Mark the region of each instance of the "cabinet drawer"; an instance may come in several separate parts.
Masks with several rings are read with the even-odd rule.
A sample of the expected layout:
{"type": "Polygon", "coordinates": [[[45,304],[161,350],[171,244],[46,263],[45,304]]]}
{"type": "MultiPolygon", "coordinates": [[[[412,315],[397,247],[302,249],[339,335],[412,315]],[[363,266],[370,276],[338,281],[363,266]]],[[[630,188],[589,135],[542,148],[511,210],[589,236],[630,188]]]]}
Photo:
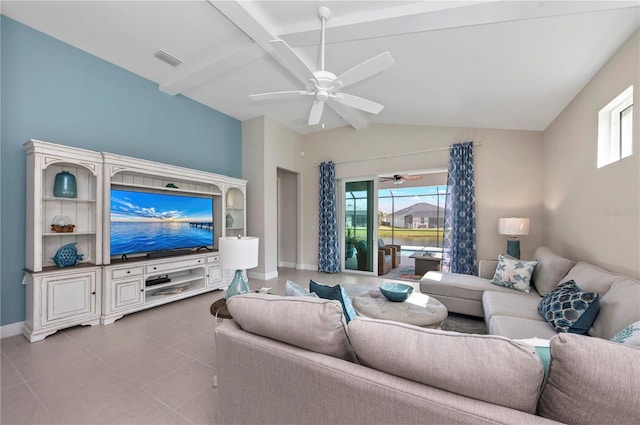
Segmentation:
{"type": "Polygon", "coordinates": [[[217,263],[219,260],[219,255],[213,255],[215,256],[208,257],[207,260],[208,263],[217,263]]]}
{"type": "Polygon", "coordinates": [[[196,266],[205,264],[205,258],[198,258],[196,259],[184,260],[166,263],[151,265],[147,265],[145,268],[145,274],[155,274],[170,271],[177,269],[182,269],[196,266]]]}
{"type": "Polygon", "coordinates": [[[143,269],[142,265],[137,267],[133,267],[125,269],[118,269],[112,270],[112,279],[116,279],[133,276],[142,275],[143,273],[143,269]]]}

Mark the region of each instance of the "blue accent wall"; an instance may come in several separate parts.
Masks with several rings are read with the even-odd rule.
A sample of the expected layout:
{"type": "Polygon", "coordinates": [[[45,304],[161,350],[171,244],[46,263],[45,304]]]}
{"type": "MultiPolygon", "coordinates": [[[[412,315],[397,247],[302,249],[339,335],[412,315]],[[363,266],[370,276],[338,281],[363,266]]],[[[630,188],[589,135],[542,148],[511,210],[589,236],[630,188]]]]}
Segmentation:
{"type": "Polygon", "coordinates": [[[22,145],[32,138],[49,142],[135,157],[241,178],[242,163],[241,122],[183,96],[171,96],[159,91],[157,84],[1,15],[1,84],[0,217],[1,253],[0,276],[0,326],[25,320],[25,287],[21,284],[25,262],[25,203],[26,161],[22,145]]]}

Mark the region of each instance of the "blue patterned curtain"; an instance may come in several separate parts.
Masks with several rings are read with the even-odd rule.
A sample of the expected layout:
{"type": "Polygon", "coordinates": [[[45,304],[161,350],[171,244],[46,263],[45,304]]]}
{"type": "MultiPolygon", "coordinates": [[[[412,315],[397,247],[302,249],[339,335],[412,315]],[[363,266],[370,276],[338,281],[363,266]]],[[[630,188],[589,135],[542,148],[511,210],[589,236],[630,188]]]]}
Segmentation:
{"type": "Polygon", "coordinates": [[[335,166],[334,161],[320,163],[319,169],[319,226],[318,271],[332,273],[337,273],[341,271],[337,219],[336,197],[335,166]]]}
{"type": "Polygon", "coordinates": [[[447,190],[445,205],[445,214],[442,271],[473,275],[477,275],[475,206],[474,185],[473,142],[466,142],[453,145],[450,149],[450,160],[448,169],[447,190]]]}

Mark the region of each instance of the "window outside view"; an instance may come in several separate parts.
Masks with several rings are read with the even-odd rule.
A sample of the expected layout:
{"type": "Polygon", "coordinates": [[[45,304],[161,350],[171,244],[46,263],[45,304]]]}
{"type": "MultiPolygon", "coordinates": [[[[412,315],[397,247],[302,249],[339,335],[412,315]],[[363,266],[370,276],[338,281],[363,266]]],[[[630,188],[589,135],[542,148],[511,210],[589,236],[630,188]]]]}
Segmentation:
{"type": "Polygon", "coordinates": [[[347,184],[345,203],[345,269],[365,271],[372,271],[373,254],[378,255],[378,274],[400,279],[419,280],[426,271],[439,269],[442,251],[446,186],[396,187],[378,190],[378,218],[370,216],[372,209],[371,204],[370,188],[363,187],[361,182],[347,184]],[[372,240],[374,226],[378,227],[378,241],[372,240]]]}
{"type": "Polygon", "coordinates": [[[409,256],[417,251],[442,252],[446,186],[430,186],[384,189],[378,190],[378,236],[387,244],[401,245],[402,249],[402,256],[409,256]]]}

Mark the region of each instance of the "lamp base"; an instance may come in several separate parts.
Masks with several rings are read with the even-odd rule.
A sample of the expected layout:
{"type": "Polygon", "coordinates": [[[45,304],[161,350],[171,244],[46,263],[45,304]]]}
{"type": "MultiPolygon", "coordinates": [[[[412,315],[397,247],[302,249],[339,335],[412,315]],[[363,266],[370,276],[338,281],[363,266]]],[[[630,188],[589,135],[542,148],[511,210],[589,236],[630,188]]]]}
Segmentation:
{"type": "Polygon", "coordinates": [[[508,255],[515,258],[520,259],[520,241],[516,238],[510,238],[507,242],[507,255],[508,255]]]}
{"type": "Polygon", "coordinates": [[[242,270],[237,269],[235,272],[234,278],[228,288],[225,297],[226,300],[232,296],[241,294],[251,292],[251,289],[247,281],[244,277],[242,270]]]}

